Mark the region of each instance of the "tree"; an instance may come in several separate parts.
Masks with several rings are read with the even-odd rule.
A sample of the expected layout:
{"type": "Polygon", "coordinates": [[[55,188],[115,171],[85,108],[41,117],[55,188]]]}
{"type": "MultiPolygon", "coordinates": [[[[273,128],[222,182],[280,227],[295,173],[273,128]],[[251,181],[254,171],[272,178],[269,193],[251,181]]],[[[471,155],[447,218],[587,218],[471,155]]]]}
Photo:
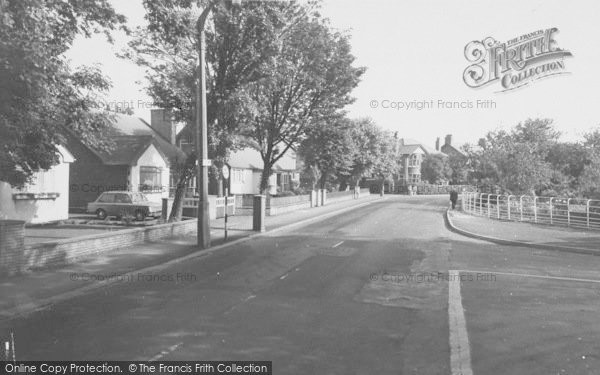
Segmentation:
{"type": "Polygon", "coordinates": [[[380,130],[371,118],[361,118],[352,120],[352,138],[355,144],[354,148],[355,152],[353,156],[352,167],[350,171],[350,175],[343,181],[342,190],[346,184],[352,184],[357,188],[362,178],[372,175],[379,161],[380,153],[380,130]]]}
{"type": "Polygon", "coordinates": [[[307,130],[307,136],[300,145],[299,150],[299,154],[304,164],[304,175],[308,177],[311,182],[313,190],[317,184],[321,190],[326,187],[326,183],[336,176],[349,176],[352,165],[353,157],[355,153],[354,147],[355,147],[352,137],[352,125],[351,121],[344,117],[338,116],[333,118],[325,123],[316,123],[307,130]]]}
{"type": "Polygon", "coordinates": [[[450,166],[449,159],[447,156],[438,154],[433,154],[426,156],[421,165],[421,179],[427,181],[432,184],[437,184],[443,181],[447,181],[451,179],[453,171],[450,166]]]}
{"type": "Polygon", "coordinates": [[[373,176],[379,178],[380,187],[380,191],[383,192],[386,179],[387,180],[393,182],[393,176],[397,174],[399,170],[399,158],[396,138],[388,131],[384,131],[376,127],[377,131],[375,140],[377,144],[375,160],[372,171],[373,176]]]}
{"type": "Polygon", "coordinates": [[[49,168],[58,162],[56,145],[64,142],[64,136],[67,132],[74,133],[86,144],[105,150],[111,145],[104,137],[104,132],[110,124],[111,117],[108,113],[95,109],[95,95],[108,89],[110,84],[97,67],[70,67],[64,55],[78,34],[89,36],[95,32],[103,32],[110,38],[109,32],[123,26],[125,18],[115,12],[108,0],[69,1],[61,0],[2,0],[0,4],[0,123],[0,179],[9,183],[13,186],[20,187],[29,182],[34,172],[49,168]]]}
{"type": "Polygon", "coordinates": [[[586,165],[590,164],[590,154],[583,144],[574,142],[555,143],[549,150],[546,160],[551,165],[552,173],[549,183],[547,194],[552,192],[555,195],[568,195],[575,194],[580,190],[579,181],[586,165]]]}
{"type": "Polygon", "coordinates": [[[583,146],[585,150],[587,162],[578,178],[578,190],[579,194],[591,199],[600,199],[600,130],[597,129],[584,135],[584,141],[583,146]]]}
{"type": "Polygon", "coordinates": [[[600,153],[597,149],[596,152],[591,153],[590,158],[591,159],[589,164],[585,166],[579,180],[580,189],[579,190],[583,196],[593,199],[600,199],[600,153]]]}
{"type": "Polygon", "coordinates": [[[552,173],[551,166],[546,160],[550,148],[558,141],[559,133],[554,130],[550,119],[538,119],[534,120],[528,119],[523,123],[519,123],[510,133],[504,130],[489,132],[479,143],[479,150],[472,154],[474,172],[473,176],[479,184],[490,185],[498,185],[503,191],[515,194],[533,194],[546,188],[549,182],[552,173]]]}
{"type": "MultiPolygon", "coordinates": [[[[286,6],[272,2],[263,3],[253,2],[242,2],[242,9],[238,10],[225,3],[217,3],[212,13],[213,24],[207,24],[206,37],[207,90],[207,115],[209,127],[209,157],[224,161],[228,152],[237,147],[240,119],[239,112],[245,110],[244,96],[240,93],[240,87],[256,81],[267,74],[266,62],[276,57],[277,28],[288,19],[282,10],[286,6]]],[[[188,132],[193,125],[195,94],[198,76],[198,61],[199,35],[196,28],[197,17],[202,9],[207,6],[206,1],[174,0],[144,0],[148,24],[146,28],[137,29],[127,51],[121,56],[129,59],[146,68],[149,82],[148,92],[157,106],[171,110],[175,119],[189,125],[188,132]]]]}
{"type": "MultiPolygon", "coordinates": [[[[267,72],[266,63],[275,57],[278,31],[288,20],[284,5],[275,3],[244,2],[241,10],[236,10],[218,2],[212,13],[214,23],[207,25],[206,35],[208,150],[209,155],[219,167],[227,160],[228,153],[243,145],[239,136],[242,114],[247,114],[246,98],[240,88],[263,77],[267,72]]],[[[128,50],[121,56],[129,59],[146,68],[149,85],[147,89],[155,104],[171,111],[175,120],[186,124],[185,132],[192,139],[194,120],[194,101],[199,71],[198,66],[199,37],[196,27],[197,16],[207,3],[203,1],[175,0],[144,0],[148,27],[137,30],[128,50]]],[[[177,186],[183,191],[195,173],[195,164],[188,160],[177,162],[173,169],[180,171],[177,186]]],[[[183,197],[182,192],[176,191],[174,207],[181,206],[178,197],[183,197]]],[[[211,175],[220,176],[213,167],[211,175]]]]}
{"type": "MultiPolygon", "coordinates": [[[[261,155],[263,163],[260,185],[261,192],[267,192],[269,179],[274,164],[286,154],[290,148],[298,146],[306,134],[307,129],[319,123],[323,123],[346,105],[354,101],[349,94],[357,84],[365,69],[353,67],[354,57],[351,53],[349,40],[347,35],[331,31],[327,22],[316,13],[299,12],[294,8],[292,12],[288,12],[292,18],[280,28],[277,58],[271,60],[268,65],[269,74],[245,87],[248,109],[244,123],[247,129],[243,134],[253,141],[254,145],[261,155]]],[[[301,7],[293,2],[292,7],[301,7]]]]}

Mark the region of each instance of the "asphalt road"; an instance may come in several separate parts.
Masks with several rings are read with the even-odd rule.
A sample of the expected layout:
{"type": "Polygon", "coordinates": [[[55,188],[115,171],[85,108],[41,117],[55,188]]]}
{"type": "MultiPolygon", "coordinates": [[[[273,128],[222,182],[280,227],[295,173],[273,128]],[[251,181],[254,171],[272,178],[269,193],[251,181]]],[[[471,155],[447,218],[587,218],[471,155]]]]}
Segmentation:
{"type": "Polygon", "coordinates": [[[368,206],[291,231],[264,236],[149,275],[143,274],[22,318],[0,322],[2,336],[13,330],[17,355],[19,360],[273,360],[274,374],[453,374],[449,336],[448,281],[431,276],[461,269],[463,274],[494,275],[464,281],[460,284],[473,374],[600,374],[600,286],[599,257],[501,246],[462,237],[446,230],[442,216],[448,202],[446,197],[389,197],[368,206]]]}

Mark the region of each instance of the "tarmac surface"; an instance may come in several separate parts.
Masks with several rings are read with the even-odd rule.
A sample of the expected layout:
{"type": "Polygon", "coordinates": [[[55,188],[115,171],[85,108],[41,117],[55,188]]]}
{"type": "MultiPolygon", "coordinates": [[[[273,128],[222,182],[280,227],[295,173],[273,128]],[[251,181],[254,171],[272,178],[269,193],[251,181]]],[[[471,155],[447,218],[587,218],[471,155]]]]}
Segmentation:
{"type": "MultiPolygon", "coordinates": [[[[154,268],[138,271],[132,268],[128,278],[81,292],[36,309],[23,309],[20,314],[7,304],[0,325],[0,338],[4,339],[13,331],[18,359],[55,360],[271,360],[276,374],[597,374],[600,367],[600,258],[592,255],[493,243],[453,233],[446,224],[447,197],[389,196],[338,214],[330,207],[329,216],[298,224],[310,214],[290,214],[277,220],[296,226],[286,227],[214,250],[199,253],[189,250],[194,238],[184,238],[147,245],[150,253],[166,247],[189,258],[160,265],[160,256],[149,262],[154,268]]],[[[575,240],[593,246],[592,233],[584,232],[566,238],[560,230],[555,238],[546,237],[544,241],[572,247],[571,238],[588,238],[575,240]]],[[[98,272],[108,273],[115,263],[94,260],[98,272]]],[[[42,274],[33,274],[5,282],[17,284],[42,274]]],[[[495,231],[495,235],[514,239],[515,233],[495,231]]],[[[3,283],[0,293],[10,293],[3,283]]],[[[35,295],[28,297],[35,306],[35,295]]]]}

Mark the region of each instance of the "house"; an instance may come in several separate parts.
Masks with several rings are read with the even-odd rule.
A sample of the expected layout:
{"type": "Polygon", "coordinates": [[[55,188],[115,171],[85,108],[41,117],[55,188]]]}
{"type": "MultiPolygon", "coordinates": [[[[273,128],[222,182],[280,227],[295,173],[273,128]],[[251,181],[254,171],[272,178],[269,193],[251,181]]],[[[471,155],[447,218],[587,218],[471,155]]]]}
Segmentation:
{"type": "Polygon", "coordinates": [[[49,169],[36,172],[33,177],[32,182],[21,189],[16,189],[6,182],[0,181],[0,219],[21,220],[33,224],[45,223],[68,219],[69,197],[69,175],[70,167],[75,160],[67,148],[61,145],[56,145],[59,156],[59,163],[49,169]]]}
{"type": "Polygon", "coordinates": [[[399,166],[399,171],[397,184],[400,186],[404,186],[418,184],[421,182],[421,164],[426,155],[433,153],[428,148],[418,141],[410,139],[401,138],[397,140],[398,144],[399,166]]]}
{"type": "Polygon", "coordinates": [[[464,152],[457,148],[452,145],[452,135],[448,134],[445,138],[445,143],[440,148],[440,140],[439,136],[436,140],[436,151],[441,152],[446,155],[451,157],[455,157],[467,161],[468,157],[464,152]]]}
{"type": "Polygon", "coordinates": [[[176,127],[168,116],[161,110],[152,110],[151,125],[140,118],[122,114],[115,114],[115,121],[109,130],[109,135],[114,144],[110,151],[102,151],[86,145],[74,136],[68,137],[68,145],[76,160],[71,166],[69,207],[74,210],[80,210],[98,197],[101,192],[111,190],[126,190],[144,193],[151,201],[158,201],[169,196],[170,184],[170,170],[171,162],[185,159],[185,154],[175,145],[176,127]]]}
{"type": "MultiPolygon", "coordinates": [[[[232,153],[229,158],[228,163],[230,170],[229,190],[231,194],[258,194],[262,171],[264,165],[260,153],[251,147],[247,147],[243,149],[232,153]]],[[[269,193],[273,195],[279,192],[288,191],[292,189],[294,181],[299,181],[299,174],[296,167],[296,153],[290,148],[286,153],[273,167],[273,173],[270,177],[269,182],[269,193]]]]}
{"type": "MultiPolygon", "coordinates": [[[[259,151],[252,147],[251,142],[247,141],[247,146],[230,154],[227,164],[230,169],[230,177],[227,182],[229,186],[222,186],[228,188],[229,194],[235,195],[246,194],[259,194],[259,188],[261,175],[263,167],[263,162],[259,151]]],[[[269,193],[274,194],[284,191],[288,191],[292,189],[293,181],[299,181],[299,173],[297,172],[296,153],[291,147],[286,153],[273,167],[273,173],[270,178],[269,183],[270,188],[269,193]]],[[[195,150],[193,128],[187,127],[182,131],[177,133],[177,146],[187,154],[195,150]]],[[[213,177],[209,183],[209,194],[216,195],[224,192],[219,190],[218,182],[213,177]]],[[[194,190],[196,185],[195,179],[189,183],[189,190],[194,190]]]]}

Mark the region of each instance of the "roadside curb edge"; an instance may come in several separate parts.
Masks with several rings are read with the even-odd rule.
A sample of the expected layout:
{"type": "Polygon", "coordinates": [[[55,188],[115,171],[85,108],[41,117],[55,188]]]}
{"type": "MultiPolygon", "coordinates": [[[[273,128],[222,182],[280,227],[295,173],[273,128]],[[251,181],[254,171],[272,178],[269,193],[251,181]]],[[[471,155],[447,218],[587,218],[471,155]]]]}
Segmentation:
{"type": "Polygon", "coordinates": [[[539,249],[575,253],[580,254],[600,256],[600,252],[588,249],[573,247],[550,245],[503,239],[474,233],[460,228],[453,223],[449,213],[451,209],[447,209],[444,214],[445,221],[448,228],[455,233],[468,237],[498,244],[511,246],[524,247],[539,249]]]}

